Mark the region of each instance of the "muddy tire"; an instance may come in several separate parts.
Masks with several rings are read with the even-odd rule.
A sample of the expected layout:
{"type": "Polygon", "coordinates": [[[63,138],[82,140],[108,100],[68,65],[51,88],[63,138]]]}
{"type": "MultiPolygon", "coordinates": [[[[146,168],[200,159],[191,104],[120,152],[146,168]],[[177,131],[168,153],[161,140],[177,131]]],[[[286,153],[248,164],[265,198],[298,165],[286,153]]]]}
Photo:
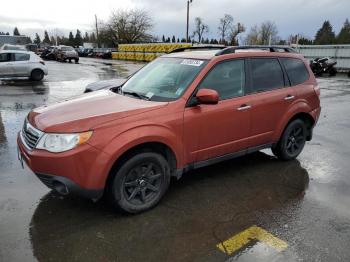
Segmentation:
{"type": "Polygon", "coordinates": [[[44,76],[44,72],[40,69],[34,69],[31,73],[30,79],[34,81],[40,81],[42,80],[44,76]]]}
{"type": "Polygon", "coordinates": [[[296,119],[289,123],[282,135],[279,141],[272,149],[273,154],[278,158],[282,160],[291,160],[296,158],[302,151],[306,141],[307,130],[306,127],[305,122],[300,119],[296,119]]]}
{"type": "Polygon", "coordinates": [[[76,64],[79,63],[79,59],[77,58],[74,59],[76,64]]]}
{"type": "Polygon", "coordinates": [[[108,196],[113,206],[117,209],[129,213],[139,213],[147,210],[155,206],[161,199],[169,187],[170,179],[170,173],[169,164],[162,155],[151,152],[145,152],[133,156],[126,161],[115,172],[113,179],[111,179],[108,191],[108,196]]]}

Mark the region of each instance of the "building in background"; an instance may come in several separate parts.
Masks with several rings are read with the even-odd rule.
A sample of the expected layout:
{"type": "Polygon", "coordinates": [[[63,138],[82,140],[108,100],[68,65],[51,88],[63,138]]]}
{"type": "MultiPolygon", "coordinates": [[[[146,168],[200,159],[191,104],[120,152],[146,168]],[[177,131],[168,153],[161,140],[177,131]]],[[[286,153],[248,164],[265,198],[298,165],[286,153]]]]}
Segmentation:
{"type": "Polygon", "coordinates": [[[5,44],[18,45],[25,45],[29,43],[30,42],[29,37],[25,36],[16,36],[4,35],[0,35],[0,47],[5,44]]]}

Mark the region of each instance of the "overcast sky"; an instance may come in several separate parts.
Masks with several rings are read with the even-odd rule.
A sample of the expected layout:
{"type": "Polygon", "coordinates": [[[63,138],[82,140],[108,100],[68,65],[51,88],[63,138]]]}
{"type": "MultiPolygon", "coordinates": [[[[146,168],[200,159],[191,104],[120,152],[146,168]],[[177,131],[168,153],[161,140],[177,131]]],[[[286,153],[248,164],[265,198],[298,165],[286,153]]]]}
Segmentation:
{"type": "MultiPolygon", "coordinates": [[[[154,22],[153,34],[158,36],[175,34],[176,37],[184,37],[186,26],[186,0],[99,0],[95,1],[87,0],[34,1],[20,0],[3,0],[0,6],[0,31],[8,31],[12,34],[14,26],[18,27],[21,34],[27,34],[31,36],[36,32],[42,35],[45,28],[50,34],[55,30],[66,35],[70,30],[74,31],[78,28],[83,31],[92,31],[95,13],[100,20],[107,20],[112,10],[122,9],[141,8],[147,10],[154,22]]],[[[300,33],[308,37],[314,37],[317,30],[326,19],[330,21],[337,34],[345,19],[350,17],[350,0],[295,0],[291,1],[275,0],[193,0],[190,9],[190,21],[192,26],[194,17],[199,16],[209,25],[210,32],[206,37],[218,37],[217,29],[219,20],[225,13],[231,14],[236,22],[242,22],[248,29],[255,24],[268,20],[274,21],[278,28],[280,37],[286,38],[291,34],[300,33]]],[[[190,32],[194,31],[190,27],[190,32]]]]}

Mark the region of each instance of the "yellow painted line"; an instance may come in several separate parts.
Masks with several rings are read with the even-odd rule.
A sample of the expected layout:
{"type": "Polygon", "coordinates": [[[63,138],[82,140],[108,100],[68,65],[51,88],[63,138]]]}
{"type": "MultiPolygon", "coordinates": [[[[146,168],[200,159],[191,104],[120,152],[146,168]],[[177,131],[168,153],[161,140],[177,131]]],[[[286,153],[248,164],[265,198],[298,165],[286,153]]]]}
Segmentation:
{"type": "Polygon", "coordinates": [[[217,247],[223,252],[229,255],[237,251],[246,245],[253,240],[257,240],[266,244],[279,251],[282,251],[288,247],[288,244],[284,241],[276,237],[270,233],[263,229],[255,225],[239,233],[223,242],[218,244],[217,247]]]}

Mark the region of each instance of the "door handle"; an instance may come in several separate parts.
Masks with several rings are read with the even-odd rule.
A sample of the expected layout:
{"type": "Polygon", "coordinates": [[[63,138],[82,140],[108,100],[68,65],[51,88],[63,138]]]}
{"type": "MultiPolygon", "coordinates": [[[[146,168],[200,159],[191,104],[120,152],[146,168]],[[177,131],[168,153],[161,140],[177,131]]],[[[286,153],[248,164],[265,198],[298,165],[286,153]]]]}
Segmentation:
{"type": "Polygon", "coordinates": [[[238,111],[246,110],[251,108],[251,106],[246,104],[244,104],[237,108],[238,111]]]}
{"type": "Polygon", "coordinates": [[[288,95],[283,99],[287,101],[290,100],[294,99],[296,97],[293,95],[288,95]]]}
{"type": "Polygon", "coordinates": [[[293,95],[288,95],[283,99],[287,101],[290,100],[294,99],[296,97],[293,95]]]}

